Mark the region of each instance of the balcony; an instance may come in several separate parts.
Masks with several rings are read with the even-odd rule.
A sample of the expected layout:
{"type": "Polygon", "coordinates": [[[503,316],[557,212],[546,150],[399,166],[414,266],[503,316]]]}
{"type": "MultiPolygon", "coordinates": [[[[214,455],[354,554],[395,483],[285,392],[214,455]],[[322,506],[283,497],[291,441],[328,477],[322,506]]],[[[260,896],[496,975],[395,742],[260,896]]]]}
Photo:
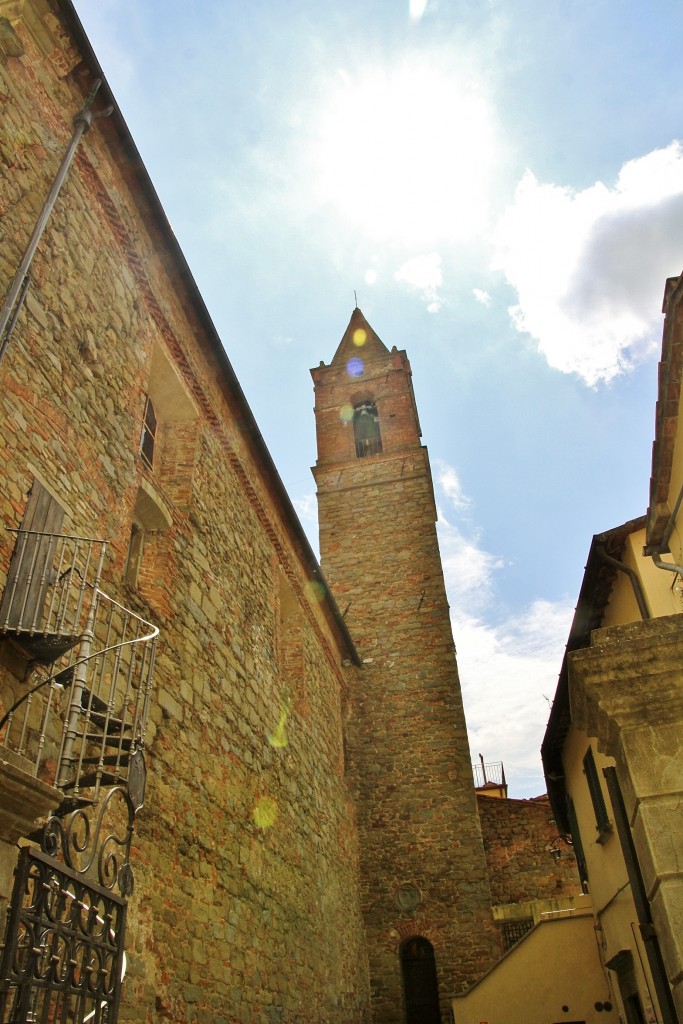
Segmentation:
{"type": "Polygon", "coordinates": [[[475,789],[479,795],[496,797],[506,799],[508,790],[503,762],[485,763],[480,754],[480,763],[472,766],[473,770],[475,789]]]}
{"type": "Polygon", "coordinates": [[[105,541],[17,529],[15,546],[0,607],[0,637],[19,652],[27,665],[23,681],[8,672],[0,692],[0,760],[16,774],[19,769],[35,777],[40,785],[58,790],[61,814],[97,803],[101,787],[124,784],[141,804],[144,781],[144,742],[150,700],[158,629],[102,591],[100,584],[106,549],[105,541]]]}

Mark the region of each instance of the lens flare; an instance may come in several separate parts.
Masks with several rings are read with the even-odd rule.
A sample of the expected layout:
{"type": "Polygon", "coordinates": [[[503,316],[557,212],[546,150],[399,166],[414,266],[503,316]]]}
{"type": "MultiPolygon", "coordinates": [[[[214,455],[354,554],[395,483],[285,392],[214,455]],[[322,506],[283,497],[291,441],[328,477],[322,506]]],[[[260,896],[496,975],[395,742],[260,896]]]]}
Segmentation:
{"type": "Polygon", "coordinates": [[[282,749],[288,745],[288,741],[285,728],[287,720],[291,707],[291,701],[287,700],[282,706],[278,723],[276,727],[268,737],[268,741],[271,746],[277,749],[282,749]]]}
{"type": "Polygon", "coordinates": [[[353,357],[348,360],[346,368],[349,375],[353,377],[358,377],[362,375],[364,368],[363,360],[358,357],[353,357]]]}
{"type": "Polygon", "coordinates": [[[321,582],[314,580],[309,580],[306,584],[304,589],[307,596],[311,601],[322,601],[325,597],[325,587],[321,582]]]}
{"type": "Polygon", "coordinates": [[[339,417],[342,423],[346,424],[350,423],[353,418],[354,411],[352,405],[347,403],[340,408],[339,417]]]}
{"type": "Polygon", "coordinates": [[[276,821],[278,810],[276,801],[272,798],[267,796],[263,796],[258,799],[254,808],[253,815],[254,821],[258,827],[265,830],[271,827],[276,821]]]}
{"type": "Polygon", "coordinates": [[[352,337],[353,343],[356,347],[362,347],[366,343],[367,337],[367,332],[362,328],[357,328],[354,332],[352,337]]]}

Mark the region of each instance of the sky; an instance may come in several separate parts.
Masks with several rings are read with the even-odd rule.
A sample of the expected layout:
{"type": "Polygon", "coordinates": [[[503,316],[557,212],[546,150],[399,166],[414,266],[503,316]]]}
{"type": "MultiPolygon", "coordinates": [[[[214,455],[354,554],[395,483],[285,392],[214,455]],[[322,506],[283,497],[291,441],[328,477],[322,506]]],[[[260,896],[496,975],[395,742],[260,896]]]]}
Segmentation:
{"type": "Polygon", "coordinates": [[[202,0],[74,0],[79,13],[292,500],[316,551],[314,396],[308,368],[331,360],[356,302],[386,345],[407,351],[439,509],[439,533],[473,759],[504,763],[511,797],[528,798],[544,792],[539,752],[592,536],[646,512],[665,279],[683,271],[683,78],[680,73],[683,7],[678,0],[455,0],[202,0]]]}

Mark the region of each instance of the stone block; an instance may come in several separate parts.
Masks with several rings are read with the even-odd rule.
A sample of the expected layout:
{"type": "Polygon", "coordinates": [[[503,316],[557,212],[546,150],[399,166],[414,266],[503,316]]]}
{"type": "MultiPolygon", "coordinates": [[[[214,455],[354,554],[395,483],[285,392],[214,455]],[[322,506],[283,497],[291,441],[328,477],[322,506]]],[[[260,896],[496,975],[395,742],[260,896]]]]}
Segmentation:
{"type": "Polygon", "coordinates": [[[680,876],[676,879],[663,880],[651,904],[653,920],[656,928],[666,971],[671,984],[680,984],[683,979],[683,880],[680,876]]]}
{"type": "Polygon", "coordinates": [[[663,879],[683,878],[683,862],[681,856],[683,849],[683,794],[678,796],[664,796],[643,800],[638,805],[633,826],[633,838],[648,897],[651,899],[657,887],[663,879]]]}

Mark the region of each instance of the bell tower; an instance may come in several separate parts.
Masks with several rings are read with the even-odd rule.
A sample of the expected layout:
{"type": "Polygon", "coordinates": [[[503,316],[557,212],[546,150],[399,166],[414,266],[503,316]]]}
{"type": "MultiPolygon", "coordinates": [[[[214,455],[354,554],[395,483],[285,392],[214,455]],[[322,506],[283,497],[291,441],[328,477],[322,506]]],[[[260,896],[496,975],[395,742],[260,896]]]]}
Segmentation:
{"type": "Polygon", "coordinates": [[[480,976],[496,956],[491,928],[490,895],[450,620],[435,526],[436,513],[428,454],[422,443],[407,354],[392,347],[390,352],[356,307],[331,363],[313,369],[318,456],[313,472],[317,487],[322,568],[364,663],[349,699],[347,734],[349,780],[355,794],[360,835],[362,895],[368,943],[375,1024],[437,1024],[450,1021],[450,998],[480,976]]]}

